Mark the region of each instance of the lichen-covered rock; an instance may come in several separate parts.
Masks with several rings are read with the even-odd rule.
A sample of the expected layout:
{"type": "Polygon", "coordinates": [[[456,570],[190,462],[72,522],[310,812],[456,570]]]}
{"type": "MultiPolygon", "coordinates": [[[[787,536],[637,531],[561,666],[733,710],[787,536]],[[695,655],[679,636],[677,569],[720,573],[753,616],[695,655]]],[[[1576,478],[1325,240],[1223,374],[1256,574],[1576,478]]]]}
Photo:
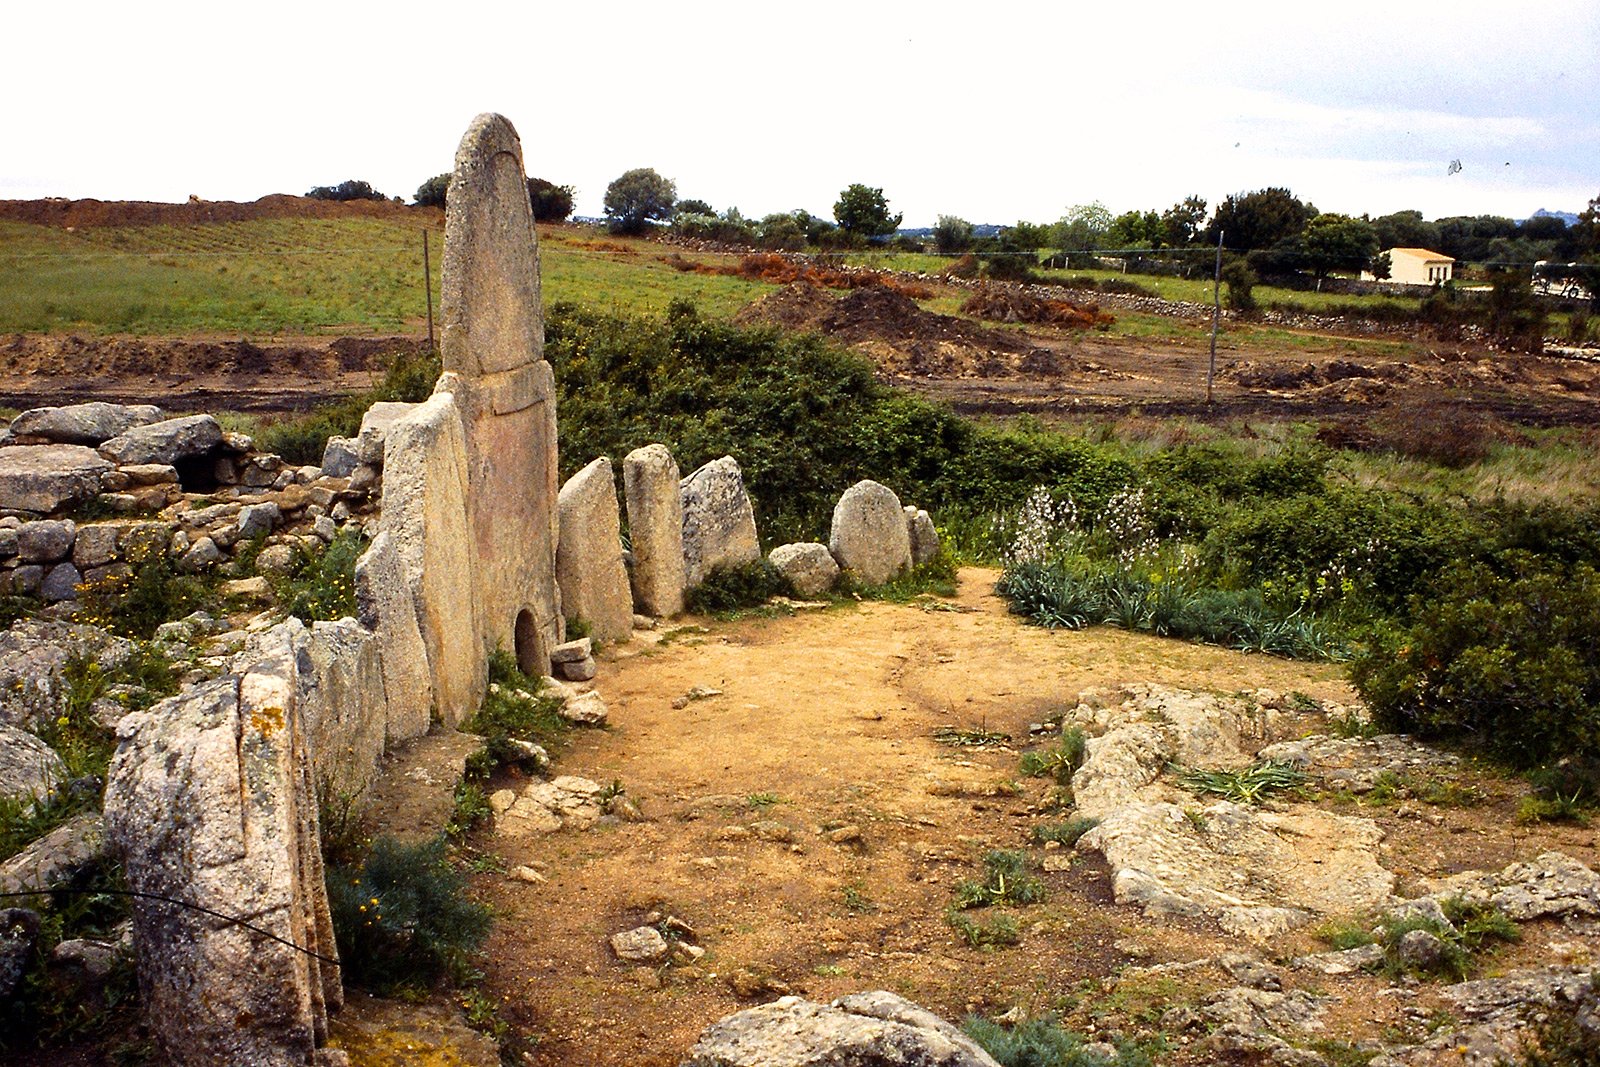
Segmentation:
{"type": "Polygon", "coordinates": [[[215,451],[222,443],[222,431],[215,418],[209,415],[194,415],[133,427],[101,444],[99,452],[119,464],[159,464],[176,465],[205,456],[215,451]]]}
{"type": "Polygon", "coordinates": [[[69,520],[41,520],[24,523],[17,528],[18,557],[24,562],[52,563],[65,559],[71,554],[76,534],[76,524],[69,520]]]}
{"type": "Polygon", "coordinates": [[[625,496],[633,558],[631,580],[635,606],[643,613],[655,616],[672,616],[681,613],[686,589],[683,538],[683,513],[678,466],[663,445],[653,444],[632,451],[623,461],[625,496]]]}
{"type": "Polygon", "coordinates": [[[692,589],[718,567],[734,567],[754,562],[761,558],[753,509],[743,483],[741,470],[732,456],[725,456],[701,466],[679,484],[683,514],[683,541],[685,586],[692,589]]]}
{"type": "Polygon", "coordinates": [[[563,615],[569,623],[580,618],[587,622],[592,636],[606,642],[627,641],[632,635],[633,600],[623,556],[618,502],[610,459],[601,456],[573,475],[563,486],[558,497],[560,528],[556,556],[557,580],[561,590],[563,615]]]}
{"type": "Polygon", "coordinates": [[[609,938],[610,947],[619,960],[645,964],[659,963],[667,960],[671,953],[670,946],[660,931],[651,926],[643,926],[614,934],[609,938]]]}
{"type": "Polygon", "coordinates": [[[1600,914],[1600,874],[1578,861],[1560,852],[1550,851],[1541,854],[1531,861],[1514,863],[1498,872],[1466,872],[1448,877],[1430,885],[1431,896],[1438,899],[1457,896],[1471,902],[1492,904],[1516,921],[1569,916],[1593,917],[1600,914]]]}
{"type": "Polygon", "coordinates": [[[940,543],[936,528],[928,511],[907,505],[904,509],[906,517],[913,565],[921,565],[936,559],[939,553],[940,543]]]}
{"type": "Polygon", "coordinates": [[[46,442],[95,446],[134,427],[160,421],[164,416],[161,409],[152,405],[125,405],[100,402],[90,402],[81,404],[30,409],[19,414],[9,425],[12,438],[46,442]]]}
{"type": "Polygon", "coordinates": [[[98,861],[103,853],[105,842],[104,826],[99,812],[83,812],[59,826],[0,865],[0,892],[16,892],[40,890],[68,884],[98,861]]]}
{"type": "Polygon", "coordinates": [[[84,446],[60,444],[56,445],[12,446],[0,448],[0,509],[47,515],[69,505],[93,499],[101,490],[101,476],[114,467],[93,449],[84,446]]]}
{"type": "Polygon", "coordinates": [[[839,566],[825,545],[813,542],[788,544],[774,548],[767,558],[773,567],[785,578],[799,595],[809,597],[818,596],[832,589],[837,582],[840,572],[839,566]]]}
{"type": "Polygon", "coordinates": [[[7,798],[29,796],[40,798],[47,796],[55,786],[66,779],[66,769],[58,754],[34,734],[0,722],[0,797],[7,798]]]}
{"type": "Polygon", "coordinates": [[[249,919],[250,929],[225,919],[140,898],[134,901],[133,940],[140,967],[141,1004],[166,1061],[178,1065],[311,1063],[316,1044],[326,1035],[327,1013],[342,997],[318,843],[312,766],[296,691],[297,653],[286,631],[241,673],[199,685],[121,721],[104,803],[107,831],[122,859],[129,887],[136,892],[199,902],[249,919]]]}
{"type": "Polygon", "coordinates": [[[910,538],[902,505],[894,492],[876,481],[864,480],[851,487],[842,495],[833,512],[828,548],[843,571],[860,584],[870,586],[883,584],[910,569],[912,562],[910,538]]]}
{"type": "Polygon", "coordinates": [[[845,996],[825,1005],[790,996],[725,1017],[705,1030],[680,1067],[827,1067],[847,1064],[856,1067],[998,1067],[985,1051],[953,1025],[893,993],[878,991],[845,996]]]}

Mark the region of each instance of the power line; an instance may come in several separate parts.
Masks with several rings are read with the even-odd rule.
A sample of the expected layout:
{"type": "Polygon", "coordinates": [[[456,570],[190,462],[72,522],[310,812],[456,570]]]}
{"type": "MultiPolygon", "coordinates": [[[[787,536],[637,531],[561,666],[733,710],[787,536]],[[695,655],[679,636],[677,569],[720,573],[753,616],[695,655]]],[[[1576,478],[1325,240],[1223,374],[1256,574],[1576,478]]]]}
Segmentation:
{"type": "Polygon", "coordinates": [[[0,892],[0,899],[42,896],[58,893],[68,893],[82,895],[118,896],[151,900],[172,904],[220,919],[295,950],[305,955],[336,966],[341,966],[339,959],[329,957],[253,925],[241,918],[233,916],[196,904],[162,895],[129,890],[58,887],[47,889],[28,891],[0,892]]]}

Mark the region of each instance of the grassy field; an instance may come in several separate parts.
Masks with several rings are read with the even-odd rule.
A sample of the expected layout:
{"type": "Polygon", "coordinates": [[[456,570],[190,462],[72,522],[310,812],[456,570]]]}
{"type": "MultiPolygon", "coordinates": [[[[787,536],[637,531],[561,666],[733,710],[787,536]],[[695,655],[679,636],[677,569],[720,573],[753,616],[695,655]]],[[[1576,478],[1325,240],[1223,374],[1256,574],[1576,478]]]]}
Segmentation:
{"type": "MultiPolygon", "coordinates": [[[[210,333],[237,334],[388,332],[415,329],[426,317],[421,229],[401,221],[362,219],[257,220],[196,226],[108,227],[75,231],[0,221],[0,332],[210,333]]],[[[541,236],[546,301],[572,301],[613,311],[659,311],[678,297],[693,300],[709,314],[728,315],[768,288],[748,280],[679,272],[661,260],[662,247],[648,242],[596,240],[587,231],[550,227],[541,236]]],[[[429,233],[437,309],[442,233],[429,233]]]]}

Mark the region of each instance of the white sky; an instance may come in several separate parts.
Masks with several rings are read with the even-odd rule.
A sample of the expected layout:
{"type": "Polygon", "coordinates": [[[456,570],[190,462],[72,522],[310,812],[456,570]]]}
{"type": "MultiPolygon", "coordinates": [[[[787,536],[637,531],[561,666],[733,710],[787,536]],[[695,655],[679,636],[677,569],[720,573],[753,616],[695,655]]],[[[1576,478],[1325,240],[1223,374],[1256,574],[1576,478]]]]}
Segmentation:
{"type": "Polygon", "coordinates": [[[1052,221],[1074,204],[1100,199],[1113,210],[1164,208],[1194,192],[1214,204],[1228,193],[1282,184],[1326,212],[1527,215],[1537,208],[1579,211],[1600,192],[1600,3],[1590,0],[1209,3],[838,0],[651,3],[445,0],[426,4],[161,2],[0,0],[6,56],[0,76],[0,199],[54,196],[181,201],[188,197],[244,200],[357,178],[409,201],[420,182],[450,168],[456,143],[475,113],[500,110],[519,128],[530,173],[576,188],[579,214],[599,214],[605,185],[628,167],[651,166],[676,181],[679,193],[754,216],[800,207],[828,217],[839,190],[853,181],[881,187],[908,226],[931,224],[941,212],[979,222],[1052,221]]]}

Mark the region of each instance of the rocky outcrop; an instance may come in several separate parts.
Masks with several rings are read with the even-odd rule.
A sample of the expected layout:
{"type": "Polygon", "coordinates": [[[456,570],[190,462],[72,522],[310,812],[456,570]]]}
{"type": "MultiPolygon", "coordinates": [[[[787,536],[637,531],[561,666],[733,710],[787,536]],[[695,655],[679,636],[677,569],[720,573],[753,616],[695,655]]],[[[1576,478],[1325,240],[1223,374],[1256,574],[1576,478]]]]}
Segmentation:
{"type": "Polygon", "coordinates": [[[632,585],[635,607],[645,614],[669,617],[681,613],[686,588],[683,543],[683,514],[678,466],[667,449],[657,443],[637,449],[624,458],[623,467],[626,505],[633,558],[632,585]]]}
{"type": "Polygon", "coordinates": [[[864,480],[851,487],[841,497],[834,509],[828,547],[844,573],[863,586],[880,585],[909,570],[912,564],[911,545],[906,517],[898,497],[885,486],[872,480],[864,480]]]}
{"type": "Polygon", "coordinates": [[[342,999],[318,842],[317,817],[293,634],[282,626],[262,641],[258,658],[241,673],[206,682],[123,720],[106,792],[106,827],[133,891],[193,902],[247,919],[247,924],[142,898],[134,906],[133,938],[139,964],[141,1003],[167,1061],[178,1065],[311,1063],[316,1045],[326,1036],[327,1011],[342,999]],[[152,816],[161,812],[183,812],[182,818],[152,816]]]}
{"type": "Polygon", "coordinates": [[[837,582],[840,572],[839,566],[825,545],[813,542],[787,544],[772,550],[768,557],[769,562],[790,584],[798,595],[809,597],[818,596],[832,589],[837,582]]]}
{"type": "Polygon", "coordinates": [[[725,456],[702,466],[679,484],[683,526],[684,579],[686,588],[692,588],[701,583],[714,569],[741,566],[761,559],[753,508],[743,483],[741,471],[733,457],[725,456]]]}
{"type": "Polygon", "coordinates": [[[1079,847],[1102,852],[1113,870],[1115,900],[1142,907],[1148,914],[1215,921],[1225,932],[1262,942],[1325,915],[1357,914],[1378,907],[1390,899],[1396,879],[1378,860],[1382,831],[1370,820],[1337,815],[1306,805],[1275,811],[1221,800],[1207,801],[1181,790],[1165,773],[1172,764],[1210,769],[1245,767],[1281,719],[1277,713],[1247,700],[1140,685],[1111,692],[1090,692],[1064,723],[1089,732],[1085,762],[1072,777],[1079,812],[1100,822],[1080,840],[1079,847]]]}
{"type": "Polygon", "coordinates": [[[849,995],[824,1005],[791,996],[728,1016],[705,1030],[680,1067],[825,1067],[841,1063],[868,1067],[998,1067],[994,1059],[956,1027],[895,994],[879,991],[849,995]]]}
{"type": "Polygon", "coordinates": [[[611,462],[603,456],[578,471],[562,486],[558,501],[560,528],[555,561],[563,614],[569,623],[581,619],[587,623],[592,637],[605,642],[627,641],[632,635],[633,603],[620,535],[619,508],[611,462]]]}
{"type": "Polygon", "coordinates": [[[70,884],[102,859],[105,843],[105,829],[100,813],[84,811],[52,830],[0,865],[0,892],[12,893],[46,889],[70,884]]]}

